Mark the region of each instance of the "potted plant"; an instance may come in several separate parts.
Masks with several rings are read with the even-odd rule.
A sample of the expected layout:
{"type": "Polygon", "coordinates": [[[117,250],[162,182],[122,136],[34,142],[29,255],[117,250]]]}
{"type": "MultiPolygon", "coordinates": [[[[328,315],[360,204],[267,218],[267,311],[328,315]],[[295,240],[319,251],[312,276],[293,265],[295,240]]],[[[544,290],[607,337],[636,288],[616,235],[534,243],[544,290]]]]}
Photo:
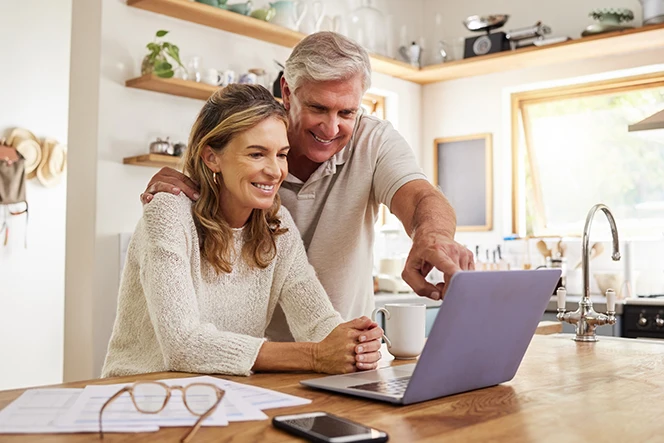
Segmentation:
{"type": "Polygon", "coordinates": [[[179,57],[179,48],[172,43],[156,40],[167,35],[169,31],[163,30],[156,31],[155,41],[147,44],[147,47],[150,52],[143,58],[141,69],[142,75],[153,73],[158,76],[164,78],[171,78],[174,74],[173,64],[170,63],[167,57],[171,59],[181,67],[185,69],[179,57]]]}

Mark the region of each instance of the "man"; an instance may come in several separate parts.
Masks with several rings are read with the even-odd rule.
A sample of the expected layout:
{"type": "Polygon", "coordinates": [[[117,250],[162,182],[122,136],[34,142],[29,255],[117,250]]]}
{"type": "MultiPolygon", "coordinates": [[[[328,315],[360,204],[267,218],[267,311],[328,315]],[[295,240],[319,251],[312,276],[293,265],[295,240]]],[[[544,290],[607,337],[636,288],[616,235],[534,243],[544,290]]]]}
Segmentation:
{"type": "MultiPolygon", "coordinates": [[[[370,60],[365,50],[349,39],[331,32],[311,34],[296,45],[286,64],[281,83],[283,102],[289,116],[288,138],[291,148],[288,156],[289,174],[279,191],[283,205],[290,211],[301,234],[309,259],[334,306],[345,320],[369,314],[374,307],[372,280],[372,247],[379,202],[385,204],[401,221],[414,242],[401,277],[417,294],[437,300],[444,295],[444,283],[432,284],[424,279],[434,266],[443,272],[446,281],[458,270],[474,269],[473,253],[454,241],[456,222],[454,211],[445,197],[430,183],[420,169],[408,144],[389,123],[371,116],[362,115],[361,100],[371,83],[370,60]]],[[[141,199],[146,204],[156,192],[184,193],[196,200],[196,184],[175,170],[165,168],[153,177],[141,199]]],[[[275,339],[284,339],[288,334],[285,318],[276,313],[267,335],[275,339]]]]}

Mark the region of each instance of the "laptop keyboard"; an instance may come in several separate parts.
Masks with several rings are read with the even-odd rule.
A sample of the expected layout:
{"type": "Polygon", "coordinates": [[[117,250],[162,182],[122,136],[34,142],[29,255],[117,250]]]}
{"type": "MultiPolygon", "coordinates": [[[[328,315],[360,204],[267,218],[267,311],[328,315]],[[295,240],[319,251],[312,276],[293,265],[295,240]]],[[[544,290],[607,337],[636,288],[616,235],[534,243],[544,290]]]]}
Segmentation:
{"type": "Polygon", "coordinates": [[[402,396],[406,389],[410,380],[410,376],[368,383],[351,386],[348,387],[350,388],[391,395],[402,396]]]}

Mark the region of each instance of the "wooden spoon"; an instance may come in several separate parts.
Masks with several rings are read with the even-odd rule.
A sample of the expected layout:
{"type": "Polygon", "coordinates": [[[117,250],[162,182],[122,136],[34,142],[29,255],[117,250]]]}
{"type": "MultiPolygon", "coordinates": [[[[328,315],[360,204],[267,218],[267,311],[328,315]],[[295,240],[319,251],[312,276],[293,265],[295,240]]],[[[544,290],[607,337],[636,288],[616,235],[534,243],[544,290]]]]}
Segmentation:
{"type": "MultiPolygon", "coordinates": [[[[589,261],[591,261],[601,254],[604,250],[604,246],[600,243],[594,243],[591,247],[590,252],[589,261]]],[[[581,259],[577,265],[576,265],[574,269],[579,269],[582,265],[582,261],[581,259]]]]}
{"type": "Polygon", "coordinates": [[[543,240],[539,240],[536,245],[539,252],[545,257],[551,257],[551,251],[543,240]]]}

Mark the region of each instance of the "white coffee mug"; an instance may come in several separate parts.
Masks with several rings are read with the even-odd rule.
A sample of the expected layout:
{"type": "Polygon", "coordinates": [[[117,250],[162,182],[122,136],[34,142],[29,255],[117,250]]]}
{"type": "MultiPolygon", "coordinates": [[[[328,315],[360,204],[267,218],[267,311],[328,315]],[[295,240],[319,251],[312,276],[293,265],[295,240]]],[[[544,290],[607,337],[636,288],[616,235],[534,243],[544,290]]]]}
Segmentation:
{"type": "Polygon", "coordinates": [[[385,330],[389,335],[389,339],[386,333],[384,337],[389,352],[397,359],[410,359],[415,358],[420,355],[425,343],[426,305],[422,304],[396,304],[387,304],[383,307],[375,309],[372,313],[372,319],[375,321],[378,312],[383,312],[385,319],[385,330]]]}
{"type": "Polygon", "coordinates": [[[205,73],[203,77],[203,82],[215,86],[221,84],[222,80],[222,76],[217,70],[213,68],[209,68],[205,73]]]}
{"type": "Polygon", "coordinates": [[[221,73],[222,77],[221,86],[227,86],[230,84],[235,83],[236,77],[236,73],[232,70],[226,70],[221,73]]]}

